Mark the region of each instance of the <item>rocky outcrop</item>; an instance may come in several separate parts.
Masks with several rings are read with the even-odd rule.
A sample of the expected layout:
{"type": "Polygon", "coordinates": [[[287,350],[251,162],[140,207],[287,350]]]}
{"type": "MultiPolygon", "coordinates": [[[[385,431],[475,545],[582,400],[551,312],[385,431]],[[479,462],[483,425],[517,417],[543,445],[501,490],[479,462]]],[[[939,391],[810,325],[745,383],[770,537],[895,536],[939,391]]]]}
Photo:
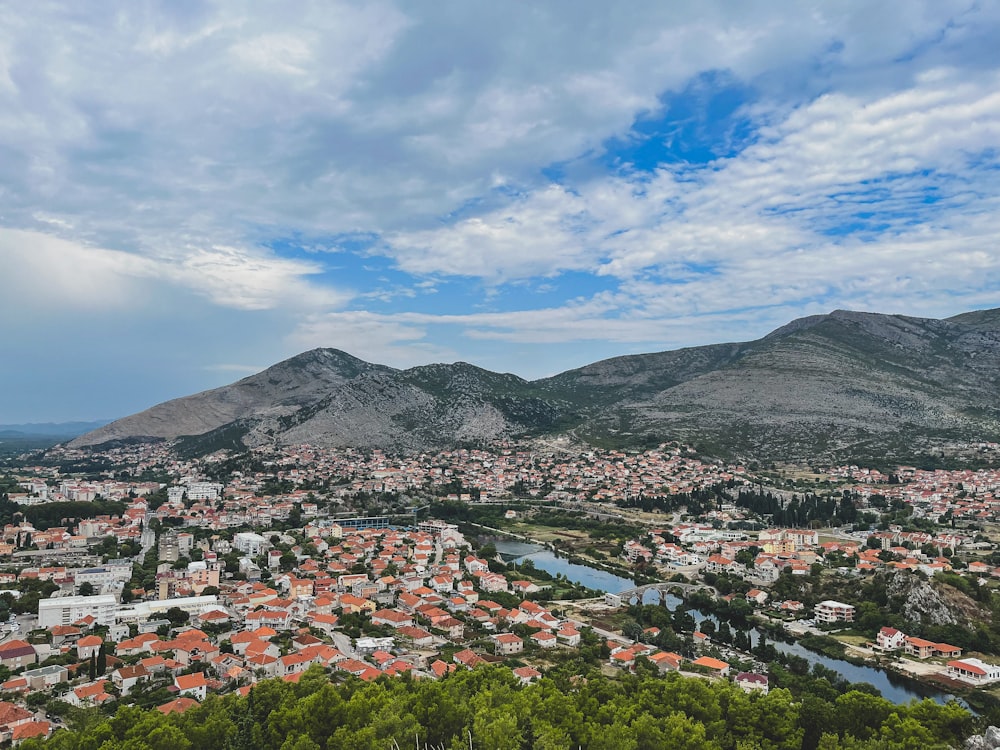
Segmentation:
{"type": "Polygon", "coordinates": [[[1000,728],[990,725],[982,735],[973,735],[967,739],[964,746],[966,750],[996,750],[1000,749],[1000,728]]]}
{"type": "Polygon", "coordinates": [[[893,605],[893,610],[899,612],[907,621],[934,626],[958,624],[968,627],[969,623],[988,620],[990,614],[980,604],[966,594],[941,581],[929,580],[918,574],[902,571],[893,574],[888,578],[886,591],[893,605]]]}
{"type": "Polygon", "coordinates": [[[906,620],[927,625],[944,625],[953,624],[959,621],[945,600],[925,578],[906,573],[897,573],[888,581],[887,592],[891,599],[898,597],[903,600],[901,614],[906,620]]]}

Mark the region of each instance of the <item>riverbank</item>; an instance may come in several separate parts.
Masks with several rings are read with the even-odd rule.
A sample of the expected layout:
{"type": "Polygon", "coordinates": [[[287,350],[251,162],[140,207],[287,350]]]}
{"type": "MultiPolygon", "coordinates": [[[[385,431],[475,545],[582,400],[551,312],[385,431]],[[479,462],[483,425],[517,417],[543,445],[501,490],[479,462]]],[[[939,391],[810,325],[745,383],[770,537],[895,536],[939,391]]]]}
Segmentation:
{"type": "MultiPolygon", "coordinates": [[[[592,559],[575,553],[566,553],[550,542],[534,539],[523,535],[497,528],[469,522],[468,525],[491,535],[515,540],[532,546],[550,551],[556,557],[567,560],[571,564],[604,572],[622,579],[623,583],[616,587],[601,588],[589,585],[581,581],[577,581],[589,588],[598,588],[603,591],[613,593],[630,589],[637,586],[660,582],[658,578],[640,574],[626,567],[592,559]]],[[[514,559],[518,559],[526,554],[519,552],[514,559]]],[[[498,552],[503,553],[498,545],[498,552]]]]}
{"type": "MultiPolygon", "coordinates": [[[[787,657],[798,657],[813,665],[818,664],[841,675],[847,682],[872,684],[883,696],[900,704],[929,697],[941,703],[956,697],[970,704],[964,692],[890,668],[884,664],[873,664],[842,649],[834,653],[831,643],[811,643],[807,633],[796,634],[787,630],[784,622],[774,621],[758,613],[738,622],[718,607],[695,597],[693,601],[670,593],[664,598],[650,597],[642,603],[663,606],[672,613],[681,604],[695,606],[691,611],[699,628],[704,621],[711,619],[716,626],[722,619],[744,630],[750,624],[751,647],[756,646],[762,633],[767,633],[767,641],[787,657]]],[[[616,593],[637,586],[633,578],[621,576],[598,563],[578,556],[561,556],[552,545],[519,534],[477,524],[469,524],[501,541],[495,542],[498,552],[502,551],[507,539],[519,546],[507,548],[520,559],[531,560],[533,566],[552,575],[560,574],[578,585],[592,589],[616,593]]],[[[603,602],[590,601],[589,606],[580,608],[580,615],[600,624],[603,615],[619,610],[604,607],[603,602]]],[[[756,660],[755,654],[734,650],[731,644],[714,644],[733,653],[734,657],[743,660],[756,660]]],[[[812,636],[818,641],[826,633],[812,636]]]]}

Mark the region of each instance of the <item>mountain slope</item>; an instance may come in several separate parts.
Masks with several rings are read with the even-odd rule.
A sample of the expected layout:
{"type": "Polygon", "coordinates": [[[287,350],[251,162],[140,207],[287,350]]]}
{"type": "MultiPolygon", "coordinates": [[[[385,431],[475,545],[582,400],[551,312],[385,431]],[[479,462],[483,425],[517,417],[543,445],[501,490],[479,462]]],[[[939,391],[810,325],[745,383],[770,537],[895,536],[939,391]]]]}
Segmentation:
{"type": "Polygon", "coordinates": [[[274,442],[419,450],[567,431],[580,440],[625,447],[677,439],[698,443],[719,454],[773,458],[881,456],[911,457],[950,441],[997,439],[1000,434],[1000,310],[972,312],[942,320],[842,311],[795,320],[759,340],[613,358],[534,382],[461,363],[430,365],[404,370],[369,364],[337,350],[321,349],[302,354],[232,385],[166,403],[111,424],[73,441],[73,446],[96,445],[113,439],[193,436],[186,443],[194,452],[274,442]]]}
{"type": "Polygon", "coordinates": [[[224,427],[240,420],[276,420],[299,411],[363,374],[393,370],[387,367],[368,363],[335,349],[316,349],[296,356],[230,385],[165,402],[139,413],[110,423],[71,442],[71,446],[93,445],[116,440],[143,438],[173,439],[183,435],[199,435],[224,427]]]}

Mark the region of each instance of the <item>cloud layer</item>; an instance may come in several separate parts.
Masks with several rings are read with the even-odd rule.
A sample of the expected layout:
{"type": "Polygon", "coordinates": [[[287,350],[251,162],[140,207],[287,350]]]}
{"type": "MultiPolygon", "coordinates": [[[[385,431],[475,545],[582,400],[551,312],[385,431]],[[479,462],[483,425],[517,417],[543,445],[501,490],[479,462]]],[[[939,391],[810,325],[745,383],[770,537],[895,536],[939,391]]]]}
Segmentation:
{"type": "MultiPolygon", "coordinates": [[[[113,351],[121,379],[156,381],[149,394],[124,401],[111,381],[84,405],[60,397],[58,376],[27,412],[0,400],[0,421],[116,416],[317,345],[337,346],[360,356],[397,365],[460,358],[534,377],[615,353],[757,336],[793,317],[843,307],[935,315],[1000,304],[998,153],[1000,145],[1000,70],[993,51],[1000,15],[988,5],[967,2],[794,4],[711,2],[681,7],[648,2],[622,9],[602,3],[540,4],[345,2],[285,5],[121,1],[95,7],[31,4],[7,8],[0,38],[0,271],[6,287],[0,309],[17,324],[17,344],[49,371],[71,350],[79,368],[97,371],[113,351]],[[156,377],[138,360],[152,329],[194,377],[156,377]],[[87,322],[94,335],[84,347],[75,331],[87,322]]],[[[0,371],[0,385],[14,382],[13,368],[0,371]]]]}

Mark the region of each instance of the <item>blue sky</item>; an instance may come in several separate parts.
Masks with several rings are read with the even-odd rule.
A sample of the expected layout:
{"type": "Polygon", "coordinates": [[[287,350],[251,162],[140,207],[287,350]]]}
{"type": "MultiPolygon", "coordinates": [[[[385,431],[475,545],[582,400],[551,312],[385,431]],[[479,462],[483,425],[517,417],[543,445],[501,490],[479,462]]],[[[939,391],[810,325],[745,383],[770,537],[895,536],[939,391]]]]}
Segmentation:
{"type": "Polygon", "coordinates": [[[328,346],[395,367],[461,360],[533,379],[618,354],[756,338],[796,317],[845,308],[935,317],[1000,305],[1000,54],[1000,7],[982,2],[818,2],[606,3],[368,2],[230,3],[121,0],[101,3],[7,3],[0,33],[0,294],[5,355],[0,362],[0,423],[112,418],[237,379],[311,347],[328,346]]]}

